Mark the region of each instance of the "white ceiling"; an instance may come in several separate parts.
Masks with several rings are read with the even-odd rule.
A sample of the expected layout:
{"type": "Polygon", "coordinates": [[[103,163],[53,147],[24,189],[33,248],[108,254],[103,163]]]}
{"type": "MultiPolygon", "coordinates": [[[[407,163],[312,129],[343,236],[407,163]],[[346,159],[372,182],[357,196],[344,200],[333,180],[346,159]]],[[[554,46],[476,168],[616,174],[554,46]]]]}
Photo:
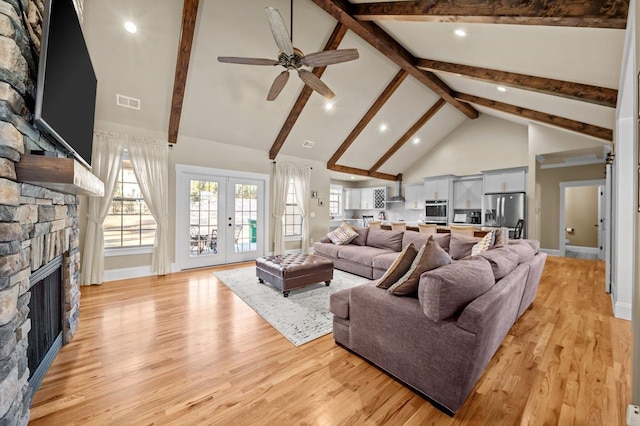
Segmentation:
{"type": "MultiPolygon", "coordinates": [[[[267,103],[266,94],[280,68],[217,63],[216,56],[276,57],[277,49],[269,28],[264,8],[270,5],[278,9],[289,27],[290,7],[288,0],[200,0],[200,4],[180,126],[180,135],[269,151],[303,85],[294,73],[276,101],[267,103]]],[[[167,133],[183,2],[175,0],[85,0],[83,27],[98,79],[96,119],[167,133]],[[141,111],[124,109],[115,105],[116,93],[141,99],[141,111]],[[122,25],[128,19],[135,21],[140,31],[134,35],[125,32],[122,25]]],[[[618,87],[624,40],[624,30],[535,26],[384,21],[376,22],[415,56],[612,88],[618,87]],[[469,36],[460,39],[452,32],[463,27],[469,36]]],[[[400,68],[353,33],[348,32],[339,48],[358,48],[359,60],[329,66],[321,79],[337,94],[333,111],[324,111],[324,98],[314,92],[279,153],[327,162],[400,68]],[[304,139],[316,142],[312,149],[302,148],[304,139]]],[[[368,170],[438,99],[437,95],[409,76],[337,163],[368,170]],[[383,134],[377,127],[383,122],[389,126],[383,134]]],[[[612,129],[616,112],[610,108],[533,92],[510,88],[505,93],[497,92],[496,85],[438,72],[439,77],[455,91],[508,103],[612,129]]],[[[407,142],[379,171],[395,175],[404,172],[468,117],[446,104],[416,135],[421,143],[407,142]]],[[[293,0],[293,44],[306,53],[322,50],[337,22],[309,0],[293,0]]],[[[480,112],[526,125],[527,120],[478,106],[480,112]]]]}

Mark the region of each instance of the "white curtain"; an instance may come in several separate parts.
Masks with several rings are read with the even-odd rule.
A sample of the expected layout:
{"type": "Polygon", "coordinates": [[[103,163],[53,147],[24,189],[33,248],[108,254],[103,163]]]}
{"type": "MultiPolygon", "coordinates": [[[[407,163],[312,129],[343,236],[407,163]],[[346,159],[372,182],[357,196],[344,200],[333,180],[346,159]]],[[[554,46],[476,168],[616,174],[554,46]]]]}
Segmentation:
{"type": "Polygon", "coordinates": [[[276,163],[274,166],[273,193],[272,214],[274,238],[274,255],[284,254],[285,250],[285,246],[283,224],[283,219],[286,207],[287,195],[289,180],[289,164],[281,163],[276,163]]]}
{"type": "Polygon", "coordinates": [[[298,209],[302,217],[302,229],[301,252],[304,254],[308,253],[309,243],[309,224],[310,200],[310,167],[308,166],[297,164],[293,164],[290,169],[290,177],[293,182],[295,197],[298,209]]]}
{"type": "Polygon", "coordinates": [[[111,205],[111,201],[116,185],[117,177],[121,167],[122,153],[124,145],[124,140],[103,134],[95,134],[92,161],[92,172],[104,182],[104,197],[89,197],[88,206],[88,221],[81,265],[81,285],[101,284],[104,279],[104,242],[103,223],[111,205]]]}
{"type": "Polygon", "coordinates": [[[169,246],[168,242],[169,222],[168,215],[169,211],[168,204],[168,143],[160,141],[146,141],[133,139],[125,141],[129,153],[135,175],[141,190],[142,195],[157,224],[156,228],[152,259],[152,268],[159,275],[165,275],[170,272],[169,246]]]}

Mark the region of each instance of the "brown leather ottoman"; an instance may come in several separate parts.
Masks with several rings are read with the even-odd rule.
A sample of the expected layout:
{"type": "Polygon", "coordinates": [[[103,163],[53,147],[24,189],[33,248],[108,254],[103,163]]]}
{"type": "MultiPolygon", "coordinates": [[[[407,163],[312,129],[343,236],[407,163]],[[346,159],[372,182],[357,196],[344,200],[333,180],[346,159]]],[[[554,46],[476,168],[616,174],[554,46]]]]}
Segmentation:
{"type": "Polygon", "coordinates": [[[267,282],[282,290],[284,297],[288,297],[290,290],[311,284],[324,281],[327,287],[333,278],[333,261],[311,254],[287,254],[285,255],[260,257],[256,261],[256,274],[260,283],[267,282]]]}

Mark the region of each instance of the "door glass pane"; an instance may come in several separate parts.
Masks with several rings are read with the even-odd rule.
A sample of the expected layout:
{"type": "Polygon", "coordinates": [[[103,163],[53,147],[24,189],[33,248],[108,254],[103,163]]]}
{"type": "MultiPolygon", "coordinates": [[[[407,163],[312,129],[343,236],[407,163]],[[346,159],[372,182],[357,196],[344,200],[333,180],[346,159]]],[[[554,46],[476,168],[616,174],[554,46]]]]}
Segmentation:
{"type": "Polygon", "coordinates": [[[190,256],[197,256],[217,254],[218,250],[217,246],[218,236],[218,182],[212,181],[190,180],[190,215],[189,238],[189,252],[190,256]]]}
{"type": "Polygon", "coordinates": [[[234,204],[235,208],[235,238],[234,249],[236,253],[257,250],[257,237],[259,230],[257,229],[258,205],[258,185],[252,184],[235,184],[235,200],[234,204]]]}

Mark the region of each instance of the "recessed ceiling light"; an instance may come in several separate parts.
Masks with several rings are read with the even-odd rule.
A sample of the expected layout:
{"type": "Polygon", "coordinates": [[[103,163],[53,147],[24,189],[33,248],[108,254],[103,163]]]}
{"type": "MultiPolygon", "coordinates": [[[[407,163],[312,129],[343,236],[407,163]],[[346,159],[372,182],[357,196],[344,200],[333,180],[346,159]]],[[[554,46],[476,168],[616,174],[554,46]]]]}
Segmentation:
{"type": "Polygon", "coordinates": [[[379,126],[379,130],[382,132],[385,132],[387,130],[388,126],[384,123],[383,123],[379,126]]]}
{"type": "Polygon", "coordinates": [[[124,23],[124,27],[127,32],[134,34],[132,33],[137,33],[138,30],[136,24],[131,21],[125,21],[124,23]]]}
{"type": "Polygon", "coordinates": [[[454,32],[454,34],[458,37],[466,37],[467,34],[465,30],[463,29],[456,29],[454,32]]]}
{"type": "Polygon", "coordinates": [[[419,144],[420,142],[420,138],[417,137],[413,139],[413,143],[415,144],[419,144]]]}
{"type": "Polygon", "coordinates": [[[351,178],[352,180],[356,178],[354,176],[350,176],[350,180],[351,178]]]}
{"type": "Polygon", "coordinates": [[[334,105],[333,104],[333,103],[329,101],[327,102],[326,102],[324,107],[326,111],[332,110],[334,105]]]}
{"type": "Polygon", "coordinates": [[[505,87],[501,86],[497,86],[497,90],[501,92],[505,92],[508,90],[505,87]]]}

